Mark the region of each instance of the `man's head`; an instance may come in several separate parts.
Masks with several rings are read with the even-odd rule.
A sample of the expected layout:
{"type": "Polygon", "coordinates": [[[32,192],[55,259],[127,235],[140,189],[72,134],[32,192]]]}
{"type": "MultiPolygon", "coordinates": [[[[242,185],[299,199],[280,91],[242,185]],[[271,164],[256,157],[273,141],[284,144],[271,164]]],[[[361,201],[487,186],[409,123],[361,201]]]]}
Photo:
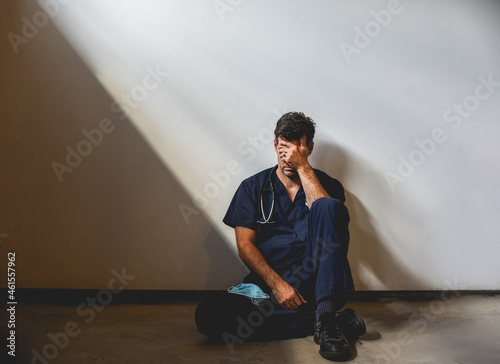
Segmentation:
{"type": "Polygon", "coordinates": [[[278,166],[282,174],[291,179],[297,179],[298,175],[297,171],[280,156],[280,143],[287,142],[300,146],[300,140],[305,136],[305,146],[307,146],[307,157],[312,152],[314,144],[313,140],[315,132],[315,124],[311,118],[307,117],[302,112],[290,112],[283,115],[278,121],[275,130],[275,150],[278,156],[278,166]]]}
{"type": "Polygon", "coordinates": [[[307,117],[301,112],[290,112],[283,115],[278,121],[274,132],[276,144],[278,143],[279,136],[287,141],[298,141],[304,134],[306,137],[306,144],[310,151],[313,147],[313,140],[315,133],[315,123],[311,118],[307,117]]]}

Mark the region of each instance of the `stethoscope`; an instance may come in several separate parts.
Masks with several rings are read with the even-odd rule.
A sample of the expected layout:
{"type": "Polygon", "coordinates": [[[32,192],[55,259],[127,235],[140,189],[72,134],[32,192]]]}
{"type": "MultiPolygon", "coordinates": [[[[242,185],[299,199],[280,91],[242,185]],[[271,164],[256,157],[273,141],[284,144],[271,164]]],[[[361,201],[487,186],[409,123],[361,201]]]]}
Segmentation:
{"type": "Polygon", "coordinates": [[[273,174],[277,169],[278,165],[276,165],[271,171],[268,176],[265,182],[262,190],[260,194],[260,200],[261,210],[263,221],[257,221],[258,223],[263,224],[271,224],[276,222],[274,221],[270,221],[274,210],[275,196],[272,182],[272,178],[273,174]],[[266,192],[270,192],[272,197],[272,201],[270,210],[268,215],[266,219],[264,208],[264,195],[266,192]]]}

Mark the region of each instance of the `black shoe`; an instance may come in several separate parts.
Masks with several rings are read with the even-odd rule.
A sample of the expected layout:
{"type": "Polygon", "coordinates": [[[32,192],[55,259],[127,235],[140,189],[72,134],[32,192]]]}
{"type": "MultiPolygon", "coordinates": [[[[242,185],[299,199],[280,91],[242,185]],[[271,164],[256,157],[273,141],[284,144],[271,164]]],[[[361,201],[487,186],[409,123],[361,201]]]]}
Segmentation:
{"type": "Polygon", "coordinates": [[[314,342],[320,346],[319,352],[322,357],[329,360],[342,361],[346,360],[351,356],[349,344],[347,340],[340,330],[339,320],[336,320],[335,313],[331,313],[325,312],[320,316],[318,320],[314,322],[314,342]]]}
{"type": "Polygon", "coordinates": [[[336,318],[339,323],[340,328],[342,332],[348,341],[351,342],[358,340],[360,336],[366,333],[366,327],[365,323],[363,319],[357,312],[352,309],[347,308],[343,311],[336,314],[336,318]]]}

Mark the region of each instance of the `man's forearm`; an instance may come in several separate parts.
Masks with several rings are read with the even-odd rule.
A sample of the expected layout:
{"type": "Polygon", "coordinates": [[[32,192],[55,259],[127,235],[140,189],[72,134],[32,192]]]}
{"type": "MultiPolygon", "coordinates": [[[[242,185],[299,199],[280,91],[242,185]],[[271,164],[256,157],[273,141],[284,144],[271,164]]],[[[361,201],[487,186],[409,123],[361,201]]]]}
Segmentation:
{"type": "Polygon", "coordinates": [[[308,165],[297,169],[301,182],[302,186],[304,190],[309,208],[311,208],[313,202],[320,198],[325,197],[330,197],[326,191],[321,184],[315,173],[313,169],[310,165],[308,165]]]}
{"type": "Polygon", "coordinates": [[[282,279],[269,265],[265,259],[262,254],[254,244],[250,242],[243,242],[238,245],[238,252],[240,257],[247,266],[253,271],[261,277],[268,286],[272,289],[279,283],[282,279]]]}
{"type": "Polygon", "coordinates": [[[260,251],[256,248],[254,244],[249,242],[238,245],[240,258],[244,261],[251,270],[258,274],[271,289],[276,299],[280,305],[286,309],[295,309],[306,302],[299,292],[297,291],[285,281],[271,268],[262,255],[260,251]]]}

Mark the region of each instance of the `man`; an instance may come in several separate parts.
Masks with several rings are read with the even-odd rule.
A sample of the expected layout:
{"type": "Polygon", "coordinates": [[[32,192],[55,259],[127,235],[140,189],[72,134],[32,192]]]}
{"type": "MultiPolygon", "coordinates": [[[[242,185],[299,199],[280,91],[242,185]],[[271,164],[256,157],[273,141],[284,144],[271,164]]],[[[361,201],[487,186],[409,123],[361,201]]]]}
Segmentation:
{"type": "MultiPolygon", "coordinates": [[[[270,295],[281,309],[302,313],[316,310],[314,325],[314,341],[320,345],[320,354],[328,360],[346,360],[350,355],[349,340],[355,340],[366,331],[364,321],[357,313],[350,309],[338,313],[346,301],[346,293],[354,289],[347,255],[349,239],[348,225],[349,217],[345,202],[344,190],[340,182],[323,172],[312,168],[308,159],[314,148],[315,123],[302,113],[293,112],[283,115],[277,122],[274,145],[278,163],[276,167],[267,169],[243,181],[235,194],[223,221],[228,225],[235,228],[236,239],[239,256],[252,272],[243,281],[254,284],[270,295]]],[[[221,325],[226,336],[231,329],[229,324],[238,314],[240,325],[245,322],[241,319],[251,308],[245,311],[240,296],[238,304],[224,304],[222,299],[218,304],[200,304],[197,311],[197,322],[199,330],[209,336],[215,332],[208,328],[206,317],[212,315],[212,325],[221,325]]],[[[247,325],[246,333],[239,326],[239,337],[246,336],[251,325],[247,325]]]]}

